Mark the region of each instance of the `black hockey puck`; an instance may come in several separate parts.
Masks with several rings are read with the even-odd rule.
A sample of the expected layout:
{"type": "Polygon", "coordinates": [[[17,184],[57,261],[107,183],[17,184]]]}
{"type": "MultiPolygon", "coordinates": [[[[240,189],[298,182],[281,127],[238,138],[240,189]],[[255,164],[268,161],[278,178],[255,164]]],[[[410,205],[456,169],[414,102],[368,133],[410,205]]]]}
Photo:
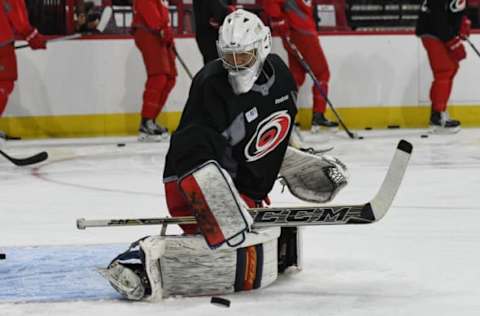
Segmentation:
{"type": "Polygon", "coordinates": [[[118,142],[117,147],[125,147],[126,144],[124,143],[119,143],[118,142]]]}
{"type": "Polygon", "coordinates": [[[401,127],[398,125],[388,125],[387,128],[390,129],[397,129],[401,127]]]}
{"type": "Polygon", "coordinates": [[[358,136],[358,140],[359,139],[361,140],[365,138],[362,136],[358,136]]]}
{"type": "Polygon", "coordinates": [[[422,138],[427,138],[430,136],[426,134],[422,134],[421,137],[422,138]]]}
{"type": "Polygon", "coordinates": [[[372,127],[365,127],[365,130],[372,130],[372,127]]]}
{"type": "Polygon", "coordinates": [[[226,308],[230,307],[230,300],[220,297],[213,296],[212,298],[211,296],[211,304],[217,305],[222,307],[226,307],[226,308]]]}
{"type": "Polygon", "coordinates": [[[2,253],[0,253],[0,260],[5,260],[6,258],[6,254],[2,253]]]}

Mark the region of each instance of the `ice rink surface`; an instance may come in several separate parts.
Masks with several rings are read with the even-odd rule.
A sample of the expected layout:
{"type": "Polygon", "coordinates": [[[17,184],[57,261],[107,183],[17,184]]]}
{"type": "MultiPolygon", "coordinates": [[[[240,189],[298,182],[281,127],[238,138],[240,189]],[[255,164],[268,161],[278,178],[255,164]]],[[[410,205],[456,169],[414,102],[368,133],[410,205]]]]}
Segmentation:
{"type": "MultiPolygon", "coordinates": [[[[369,200],[380,186],[399,139],[406,139],[414,145],[413,155],[403,183],[391,209],[381,222],[369,225],[304,228],[304,271],[282,274],[273,285],[262,290],[225,295],[231,302],[231,307],[226,309],[211,305],[209,297],[167,299],[160,303],[134,303],[123,301],[95,271],[96,267],[104,266],[131,242],[143,236],[160,232],[158,227],[102,228],[78,231],[74,225],[77,218],[157,217],[167,215],[162,182],[163,162],[168,143],[138,144],[134,138],[114,138],[8,142],[2,149],[14,157],[28,156],[42,150],[48,151],[51,157],[39,166],[20,168],[12,165],[4,159],[0,159],[0,251],[7,254],[7,260],[0,260],[0,316],[30,315],[54,316],[101,315],[129,316],[192,315],[409,315],[480,315],[480,129],[465,129],[456,135],[420,137],[426,131],[397,129],[381,131],[361,131],[364,140],[349,140],[342,131],[336,134],[304,135],[309,144],[320,148],[335,146],[331,154],[346,162],[351,175],[349,186],[341,192],[332,204],[357,203],[369,200]]],[[[277,184],[271,196],[275,206],[302,204],[277,184]]],[[[172,227],[168,233],[176,233],[179,229],[172,227]]]]}

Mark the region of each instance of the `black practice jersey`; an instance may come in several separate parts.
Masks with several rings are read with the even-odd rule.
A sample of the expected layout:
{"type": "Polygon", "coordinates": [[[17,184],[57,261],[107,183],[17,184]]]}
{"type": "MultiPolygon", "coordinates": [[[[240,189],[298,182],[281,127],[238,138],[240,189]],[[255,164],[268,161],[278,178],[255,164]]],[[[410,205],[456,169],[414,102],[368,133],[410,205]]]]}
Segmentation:
{"type": "Polygon", "coordinates": [[[216,160],[232,177],[239,192],[255,199],[262,199],[270,192],[277,177],[286,149],[297,111],[296,104],[297,87],[286,65],[278,55],[270,54],[265,61],[262,74],[250,91],[240,95],[235,95],[228,81],[228,74],[219,59],[207,64],[194,78],[178,129],[171,138],[169,151],[167,155],[164,174],[164,181],[174,180],[208,160],[216,160]]]}
{"type": "Polygon", "coordinates": [[[445,42],[449,41],[459,34],[460,27],[466,6],[466,0],[424,0],[420,12],[416,30],[416,35],[421,36],[428,35],[433,36],[445,42]]]}

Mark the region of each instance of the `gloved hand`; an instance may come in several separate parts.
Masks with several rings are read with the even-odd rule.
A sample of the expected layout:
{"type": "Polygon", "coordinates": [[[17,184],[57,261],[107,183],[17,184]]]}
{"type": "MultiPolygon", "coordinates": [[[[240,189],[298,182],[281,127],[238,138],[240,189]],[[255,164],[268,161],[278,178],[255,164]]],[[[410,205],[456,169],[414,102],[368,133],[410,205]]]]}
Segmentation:
{"type": "Polygon", "coordinates": [[[40,49],[46,49],[46,44],[47,40],[46,40],[45,36],[40,33],[39,33],[37,29],[34,29],[26,38],[27,41],[30,46],[33,50],[40,49]]]}
{"type": "Polygon", "coordinates": [[[167,45],[167,46],[173,44],[174,38],[174,33],[172,28],[170,27],[166,27],[160,31],[160,35],[163,43],[167,45]]]}
{"type": "Polygon", "coordinates": [[[244,201],[247,204],[248,208],[261,208],[271,204],[271,202],[268,196],[267,196],[262,200],[255,200],[244,194],[240,194],[241,197],[244,201]]]}
{"type": "Polygon", "coordinates": [[[279,19],[277,20],[272,20],[270,24],[271,27],[273,32],[277,34],[283,38],[289,36],[289,32],[290,32],[288,23],[287,22],[285,19],[279,19]]]}
{"type": "Polygon", "coordinates": [[[209,25],[213,28],[217,30],[219,29],[220,25],[220,24],[215,18],[211,17],[209,20],[209,25]]]}
{"type": "Polygon", "coordinates": [[[466,51],[462,41],[460,37],[458,36],[451,40],[447,42],[446,41],[446,46],[449,51],[449,53],[452,58],[458,62],[466,58],[466,51]]]}
{"type": "Polygon", "coordinates": [[[462,38],[466,38],[470,36],[471,32],[471,21],[467,16],[463,16],[462,21],[460,27],[459,36],[462,38]]]}

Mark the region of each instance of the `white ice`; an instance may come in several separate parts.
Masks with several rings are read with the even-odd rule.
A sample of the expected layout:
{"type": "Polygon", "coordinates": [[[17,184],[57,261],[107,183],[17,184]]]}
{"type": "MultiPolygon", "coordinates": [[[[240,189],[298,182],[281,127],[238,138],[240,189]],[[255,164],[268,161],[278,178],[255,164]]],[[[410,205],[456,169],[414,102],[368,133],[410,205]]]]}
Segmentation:
{"type": "MultiPolygon", "coordinates": [[[[102,228],[79,231],[75,229],[75,220],[80,217],[89,218],[155,217],[167,215],[162,182],[162,168],[168,144],[141,144],[130,138],[89,139],[9,142],[2,149],[14,157],[26,156],[46,149],[50,155],[48,161],[36,167],[18,168],[2,158],[0,162],[0,252],[6,252],[7,259],[0,262],[0,315],[69,315],[159,316],[164,315],[406,315],[480,315],[480,129],[465,129],[456,135],[420,137],[424,130],[361,131],[364,140],[350,140],[340,132],[335,135],[307,135],[305,140],[318,147],[336,146],[330,154],[341,158],[349,167],[351,177],[349,186],[338,195],[333,204],[365,202],[374,195],[382,180],[399,139],[404,138],[414,145],[413,155],[403,183],[391,209],[381,222],[369,225],[304,228],[304,270],[283,275],[271,286],[261,290],[225,295],[232,303],[229,310],[209,304],[209,297],[168,299],[160,303],[134,303],[118,300],[116,295],[94,271],[95,267],[104,265],[129,243],[145,235],[158,233],[160,227],[102,228]],[[48,265],[53,257],[60,258],[56,265],[48,265]],[[125,143],[126,147],[118,147],[116,143],[125,143]]],[[[300,202],[277,186],[271,196],[275,205],[296,205],[300,202]]],[[[178,229],[171,228],[168,233],[175,233],[178,229]]]]}

